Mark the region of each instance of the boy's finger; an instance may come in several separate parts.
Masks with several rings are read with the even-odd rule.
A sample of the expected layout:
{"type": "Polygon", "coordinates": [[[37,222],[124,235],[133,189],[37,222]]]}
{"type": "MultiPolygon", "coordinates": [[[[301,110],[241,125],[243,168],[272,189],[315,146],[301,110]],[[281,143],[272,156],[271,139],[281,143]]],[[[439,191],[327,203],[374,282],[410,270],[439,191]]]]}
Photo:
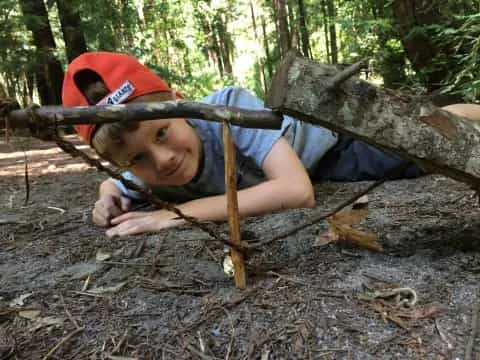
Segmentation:
{"type": "Polygon", "coordinates": [[[105,227],[109,225],[107,218],[100,213],[99,213],[98,209],[94,209],[92,213],[92,218],[94,223],[99,226],[105,227]]]}
{"type": "Polygon", "coordinates": [[[106,235],[110,238],[114,236],[121,236],[119,237],[137,234],[141,232],[141,230],[136,224],[127,222],[124,222],[106,231],[106,235]]]}
{"type": "Polygon", "coordinates": [[[110,220],[111,224],[115,224],[113,225],[119,224],[125,221],[141,217],[145,216],[145,213],[139,212],[127,212],[129,213],[125,213],[113,218],[110,220]]]}
{"type": "Polygon", "coordinates": [[[127,197],[123,196],[121,196],[120,201],[121,205],[121,209],[123,212],[127,212],[130,209],[131,205],[131,199],[127,197]]]}

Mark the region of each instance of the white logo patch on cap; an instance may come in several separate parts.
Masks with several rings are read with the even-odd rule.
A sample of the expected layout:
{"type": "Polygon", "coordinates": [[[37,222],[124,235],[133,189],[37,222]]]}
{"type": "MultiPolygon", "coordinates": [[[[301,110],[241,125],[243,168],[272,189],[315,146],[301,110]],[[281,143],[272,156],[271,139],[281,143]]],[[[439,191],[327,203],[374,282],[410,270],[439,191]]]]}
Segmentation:
{"type": "Polygon", "coordinates": [[[135,88],[127,79],[121,86],[112,92],[97,103],[97,105],[113,105],[120,104],[127,100],[130,95],[135,91],[135,88]]]}

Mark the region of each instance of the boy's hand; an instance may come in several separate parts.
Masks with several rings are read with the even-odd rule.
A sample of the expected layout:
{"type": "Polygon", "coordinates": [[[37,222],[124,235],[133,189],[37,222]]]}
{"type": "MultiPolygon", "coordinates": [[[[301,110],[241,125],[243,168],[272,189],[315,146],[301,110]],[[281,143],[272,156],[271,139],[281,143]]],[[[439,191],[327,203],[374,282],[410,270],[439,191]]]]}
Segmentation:
{"type": "Polygon", "coordinates": [[[111,219],[118,217],[124,213],[129,211],[131,204],[131,200],[124,196],[120,196],[112,194],[105,194],[100,196],[99,200],[95,204],[92,214],[94,223],[97,225],[104,227],[111,225],[111,219]]]}
{"type": "Polygon", "coordinates": [[[184,220],[173,220],[177,216],[173,213],[162,209],[157,211],[149,212],[128,212],[112,219],[109,223],[114,226],[105,232],[108,237],[119,236],[124,236],[158,231],[162,229],[182,224],[184,220]]]}

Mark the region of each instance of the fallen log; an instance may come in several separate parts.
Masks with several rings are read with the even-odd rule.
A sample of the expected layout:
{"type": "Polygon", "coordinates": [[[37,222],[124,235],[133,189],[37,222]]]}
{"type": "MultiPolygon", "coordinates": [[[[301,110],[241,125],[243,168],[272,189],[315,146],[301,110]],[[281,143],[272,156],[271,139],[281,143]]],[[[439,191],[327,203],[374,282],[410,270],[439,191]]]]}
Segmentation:
{"type": "Polygon", "coordinates": [[[348,135],[406,159],[414,162],[426,171],[438,173],[469,184],[476,188],[480,187],[480,128],[477,124],[436,107],[426,98],[417,98],[405,95],[400,95],[386,89],[382,89],[358,78],[352,78],[350,68],[341,73],[334,67],[317,63],[299,56],[293,52],[288,54],[278,69],[272,82],[266,105],[274,110],[348,135]]]}

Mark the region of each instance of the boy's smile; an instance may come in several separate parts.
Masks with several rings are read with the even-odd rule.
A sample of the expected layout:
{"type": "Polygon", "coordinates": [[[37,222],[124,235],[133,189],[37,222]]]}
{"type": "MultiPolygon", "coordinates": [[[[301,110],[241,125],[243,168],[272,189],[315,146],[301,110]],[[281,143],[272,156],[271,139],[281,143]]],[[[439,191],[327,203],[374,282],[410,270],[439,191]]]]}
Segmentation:
{"type": "Polygon", "coordinates": [[[202,155],[201,142],[195,130],[183,119],[164,119],[140,122],[136,130],[123,133],[124,148],[117,150],[122,153],[122,158],[126,159],[124,166],[145,182],[154,185],[173,185],[180,186],[189,183],[197,173],[202,155]]]}

